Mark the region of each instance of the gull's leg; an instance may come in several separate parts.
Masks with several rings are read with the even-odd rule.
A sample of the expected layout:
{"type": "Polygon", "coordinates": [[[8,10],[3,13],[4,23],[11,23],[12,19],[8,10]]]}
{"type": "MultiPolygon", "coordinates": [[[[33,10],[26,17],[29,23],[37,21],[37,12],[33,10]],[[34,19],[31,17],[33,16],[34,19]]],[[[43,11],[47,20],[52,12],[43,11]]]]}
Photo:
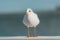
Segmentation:
{"type": "Polygon", "coordinates": [[[28,30],[28,36],[26,37],[30,37],[30,28],[28,27],[27,26],[28,30]]]}
{"type": "Polygon", "coordinates": [[[34,28],[34,37],[36,37],[36,25],[34,28]]]}

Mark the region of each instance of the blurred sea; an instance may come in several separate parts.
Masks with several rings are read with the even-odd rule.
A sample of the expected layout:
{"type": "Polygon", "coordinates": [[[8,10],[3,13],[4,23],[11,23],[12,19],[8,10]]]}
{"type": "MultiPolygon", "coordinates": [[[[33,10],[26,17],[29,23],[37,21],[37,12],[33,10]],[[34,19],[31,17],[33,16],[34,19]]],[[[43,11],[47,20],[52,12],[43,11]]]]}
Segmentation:
{"type": "MultiPolygon", "coordinates": [[[[27,34],[27,27],[22,23],[23,17],[25,13],[23,12],[19,12],[21,13],[13,13],[9,14],[11,13],[5,14],[0,14],[0,36],[26,36],[27,34]]],[[[39,14],[38,15],[40,19],[40,23],[37,27],[37,35],[40,36],[60,36],[60,12],[55,12],[57,11],[51,12],[53,11],[45,12],[39,12],[41,11],[35,13],[39,14]]],[[[33,28],[30,28],[30,32],[32,36],[33,34],[33,28]]]]}

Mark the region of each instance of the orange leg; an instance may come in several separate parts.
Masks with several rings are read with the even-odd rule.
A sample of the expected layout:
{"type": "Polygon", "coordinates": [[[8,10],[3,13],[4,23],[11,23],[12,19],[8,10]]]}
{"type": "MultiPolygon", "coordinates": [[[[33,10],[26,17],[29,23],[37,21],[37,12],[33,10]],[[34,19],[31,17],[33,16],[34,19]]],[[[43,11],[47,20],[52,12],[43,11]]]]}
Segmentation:
{"type": "Polygon", "coordinates": [[[34,37],[36,37],[36,27],[34,27],[34,37]]]}
{"type": "Polygon", "coordinates": [[[28,26],[28,36],[26,37],[30,37],[30,28],[28,26]]]}

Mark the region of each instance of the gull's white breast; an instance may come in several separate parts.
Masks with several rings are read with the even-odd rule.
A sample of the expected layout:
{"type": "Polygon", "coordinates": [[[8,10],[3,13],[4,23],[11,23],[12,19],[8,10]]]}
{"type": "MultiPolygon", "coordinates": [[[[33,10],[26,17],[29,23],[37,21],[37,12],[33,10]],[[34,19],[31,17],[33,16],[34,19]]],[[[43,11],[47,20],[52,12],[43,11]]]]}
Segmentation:
{"type": "Polygon", "coordinates": [[[32,24],[31,25],[28,19],[27,15],[24,15],[23,22],[24,25],[28,27],[33,27],[32,24]]]}
{"type": "Polygon", "coordinates": [[[33,26],[37,26],[38,25],[40,21],[37,14],[35,13],[30,13],[30,15],[28,15],[28,19],[31,25],[32,24],[33,26]]]}

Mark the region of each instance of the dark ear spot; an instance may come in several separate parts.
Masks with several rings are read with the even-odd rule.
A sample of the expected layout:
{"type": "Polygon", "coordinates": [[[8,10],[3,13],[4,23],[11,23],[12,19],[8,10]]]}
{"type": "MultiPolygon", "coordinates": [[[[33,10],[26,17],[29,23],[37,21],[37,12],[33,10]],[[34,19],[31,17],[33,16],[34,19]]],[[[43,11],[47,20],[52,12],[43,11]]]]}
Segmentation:
{"type": "Polygon", "coordinates": [[[31,12],[31,10],[28,11],[31,12]]]}

